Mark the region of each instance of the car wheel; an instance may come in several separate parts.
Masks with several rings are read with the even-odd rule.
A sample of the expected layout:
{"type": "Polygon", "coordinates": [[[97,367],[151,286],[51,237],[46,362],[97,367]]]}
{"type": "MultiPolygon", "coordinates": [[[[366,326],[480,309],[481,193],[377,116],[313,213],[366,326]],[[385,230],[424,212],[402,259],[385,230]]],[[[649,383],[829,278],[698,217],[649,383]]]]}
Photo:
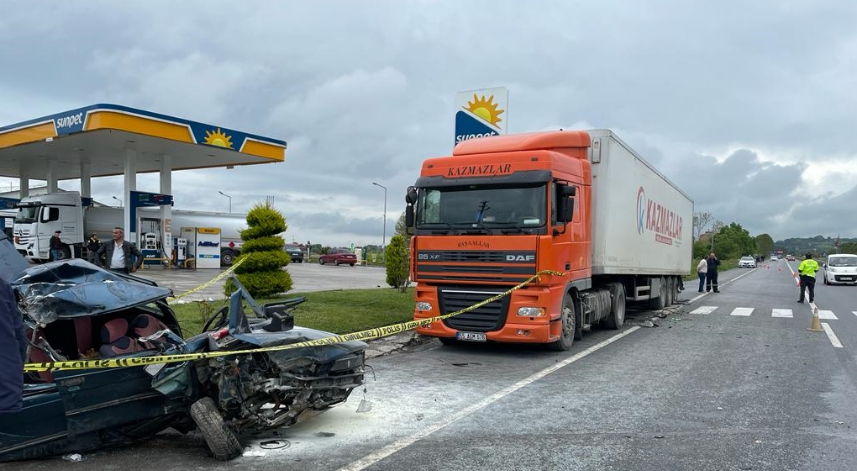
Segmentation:
{"type": "Polygon", "coordinates": [[[829,285],[830,283],[828,278],[826,274],[825,274],[823,278],[823,281],[825,285],[829,285]]]}
{"type": "Polygon", "coordinates": [[[335,266],[339,266],[340,262],[338,260],[334,260],[334,264],[335,266]]]}
{"type": "Polygon", "coordinates": [[[353,263],[348,264],[352,267],[356,264],[354,263],[353,263]]]}
{"type": "Polygon", "coordinates": [[[622,283],[611,283],[607,285],[611,295],[611,308],[610,313],[605,320],[604,324],[608,329],[617,330],[623,326],[625,318],[625,306],[626,302],[624,286],[622,283]]]}
{"type": "Polygon", "coordinates": [[[570,349],[574,341],[576,329],[576,316],[573,299],[570,294],[566,294],[564,299],[560,317],[561,329],[560,337],[557,341],[547,344],[547,349],[555,351],[566,351],[570,349]]]}
{"type": "Polygon", "coordinates": [[[242,455],[243,448],[235,435],[226,425],[222,417],[211,398],[205,397],[191,405],[190,414],[203,436],[214,457],[221,461],[228,461],[242,455]]]}
{"type": "Polygon", "coordinates": [[[322,265],[326,264],[325,263],[324,260],[320,258],[319,260],[319,264],[322,265]]]}

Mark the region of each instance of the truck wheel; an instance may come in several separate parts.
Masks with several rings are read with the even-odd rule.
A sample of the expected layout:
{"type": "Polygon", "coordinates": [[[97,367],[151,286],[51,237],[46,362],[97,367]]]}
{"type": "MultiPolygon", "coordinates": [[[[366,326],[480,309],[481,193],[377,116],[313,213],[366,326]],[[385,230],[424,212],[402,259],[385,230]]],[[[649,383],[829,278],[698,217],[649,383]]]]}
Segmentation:
{"type": "Polygon", "coordinates": [[[63,259],[70,259],[72,258],[71,253],[71,248],[67,245],[63,244],[62,248],[60,251],[60,258],[63,259]]]}
{"type": "Polygon", "coordinates": [[[617,330],[621,328],[624,324],[625,316],[625,309],[626,299],[624,287],[623,283],[611,283],[607,285],[611,295],[611,306],[610,313],[607,318],[605,318],[604,324],[608,329],[617,330]]]}
{"type": "Polygon", "coordinates": [[[232,250],[225,250],[221,252],[221,266],[231,266],[234,262],[236,255],[232,250]]]}
{"type": "Polygon", "coordinates": [[[676,295],[675,291],[676,285],[672,277],[667,277],[665,281],[667,289],[665,303],[665,307],[671,306],[674,302],[675,297],[676,295]]]}
{"type": "Polygon", "coordinates": [[[667,288],[665,279],[661,278],[659,294],[657,298],[650,299],[649,304],[650,309],[655,310],[661,310],[665,308],[666,304],[667,288]]]}
{"type": "Polygon", "coordinates": [[[574,307],[574,303],[571,295],[566,294],[564,298],[563,304],[559,321],[561,324],[561,332],[560,337],[557,341],[547,344],[547,349],[555,351],[566,351],[570,349],[574,340],[576,329],[576,315],[574,307]]]}
{"type": "Polygon", "coordinates": [[[243,448],[234,433],[227,427],[215,405],[212,399],[208,397],[204,397],[191,405],[190,414],[203,436],[209,448],[216,459],[222,461],[228,461],[242,455],[243,448]]]}

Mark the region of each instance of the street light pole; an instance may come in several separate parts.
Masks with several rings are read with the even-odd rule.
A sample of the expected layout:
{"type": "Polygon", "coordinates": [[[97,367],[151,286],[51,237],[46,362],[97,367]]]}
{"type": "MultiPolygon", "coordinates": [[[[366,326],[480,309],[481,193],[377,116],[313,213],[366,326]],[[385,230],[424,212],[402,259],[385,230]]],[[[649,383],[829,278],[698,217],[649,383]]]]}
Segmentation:
{"type": "Polygon", "coordinates": [[[380,187],[384,190],[384,217],[383,215],[384,221],[383,231],[382,246],[382,263],[386,264],[385,256],[386,234],[386,217],[387,195],[387,189],[386,187],[375,182],[372,182],[373,185],[380,187]]]}
{"type": "Polygon", "coordinates": [[[118,201],[121,208],[123,205],[122,200],[116,197],[117,196],[112,196],[112,198],[118,201]]]}
{"type": "Polygon", "coordinates": [[[227,195],[221,191],[218,191],[218,193],[228,198],[229,204],[229,213],[231,213],[231,196],[227,195]]]}

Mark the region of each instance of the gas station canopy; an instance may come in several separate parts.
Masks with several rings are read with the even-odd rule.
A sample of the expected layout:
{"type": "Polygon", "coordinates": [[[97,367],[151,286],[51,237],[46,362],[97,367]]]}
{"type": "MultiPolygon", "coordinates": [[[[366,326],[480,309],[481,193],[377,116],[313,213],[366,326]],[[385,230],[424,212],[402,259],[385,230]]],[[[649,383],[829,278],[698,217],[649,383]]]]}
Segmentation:
{"type": "Polygon", "coordinates": [[[163,169],[162,160],[164,156],[171,156],[171,170],[234,166],[284,162],[286,142],[220,127],[113,104],[98,104],[7,126],[0,127],[0,177],[48,180],[50,171],[54,180],[81,179],[81,164],[88,165],[91,177],[123,175],[123,155],[130,150],[136,154],[136,173],[158,172],[163,169]]]}

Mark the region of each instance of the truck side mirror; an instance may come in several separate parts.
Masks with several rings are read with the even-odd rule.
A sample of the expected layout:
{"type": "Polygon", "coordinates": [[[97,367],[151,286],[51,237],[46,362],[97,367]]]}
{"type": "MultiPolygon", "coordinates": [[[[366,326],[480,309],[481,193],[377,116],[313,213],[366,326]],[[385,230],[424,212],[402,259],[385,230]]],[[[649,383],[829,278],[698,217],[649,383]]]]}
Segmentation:
{"type": "Polygon", "coordinates": [[[412,205],[416,203],[418,195],[416,190],[414,187],[410,187],[407,189],[406,198],[406,202],[408,205],[412,205]]]}
{"type": "Polygon", "coordinates": [[[557,218],[559,222],[564,223],[571,222],[573,218],[574,200],[573,198],[576,194],[576,187],[572,186],[563,185],[558,188],[559,196],[557,201],[558,205],[557,218]]]}
{"type": "Polygon", "coordinates": [[[412,228],[414,225],[415,214],[414,213],[414,206],[411,204],[407,204],[405,212],[405,222],[406,228],[412,228]]]}

